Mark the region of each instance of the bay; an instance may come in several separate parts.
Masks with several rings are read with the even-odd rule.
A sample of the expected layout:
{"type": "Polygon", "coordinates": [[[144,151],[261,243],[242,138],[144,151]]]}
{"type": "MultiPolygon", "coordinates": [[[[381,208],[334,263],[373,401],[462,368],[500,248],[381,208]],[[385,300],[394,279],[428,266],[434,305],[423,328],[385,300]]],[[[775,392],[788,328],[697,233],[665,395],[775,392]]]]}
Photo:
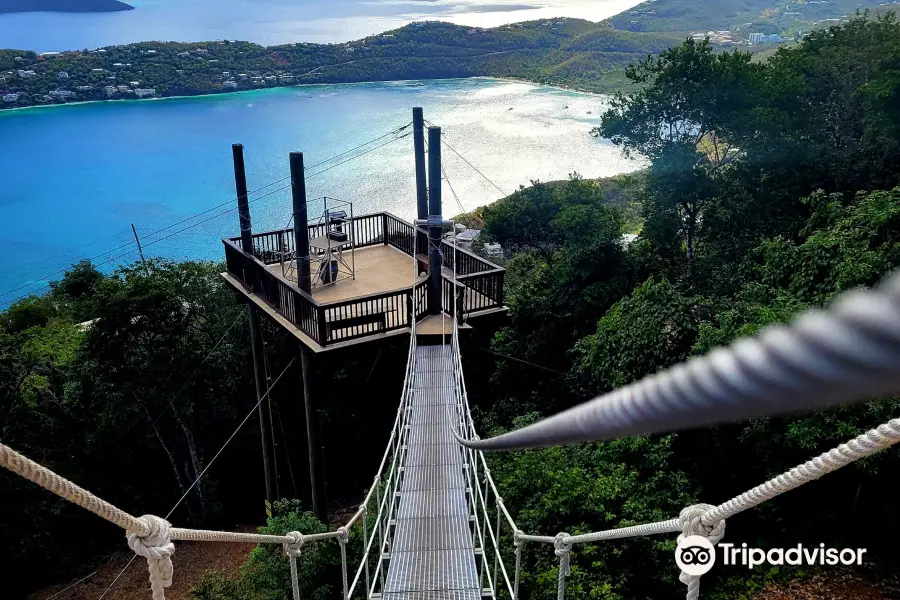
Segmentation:
{"type": "MultiPolygon", "coordinates": [[[[0,211],[0,305],[44,286],[75,260],[91,256],[105,271],[137,259],[130,226],[134,222],[148,256],[222,260],[221,237],[237,235],[231,143],[243,143],[250,191],[253,226],[256,231],[286,227],[291,215],[288,152],[303,151],[308,169],[308,198],[327,196],[352,202],[355,214],[386,210],[408,219],[415,213],[413,138],[386,134],[411,122],[411,107],[423,105],[426,118],[444,130],[444,214],[452,215],[491,202],[534,179],[556,181],[576,171],[589,178],[636,170],[640,165],[624,158],[610,142],[589,135],[609,101],[605,97],[522,83],[479,79],[308,86],[200,97],[142,101],[119,101],[0,112],[0,211]],[[207,210],[207,214],[157,233],[161,229],[207,210]],[[326,161],[380,137],[378,141],[331,161],[326,161]],[[451,151],[451,146],[482,174],[451,151]]],[[[311,201],[311,213],[322,208],[311,201]]]]}

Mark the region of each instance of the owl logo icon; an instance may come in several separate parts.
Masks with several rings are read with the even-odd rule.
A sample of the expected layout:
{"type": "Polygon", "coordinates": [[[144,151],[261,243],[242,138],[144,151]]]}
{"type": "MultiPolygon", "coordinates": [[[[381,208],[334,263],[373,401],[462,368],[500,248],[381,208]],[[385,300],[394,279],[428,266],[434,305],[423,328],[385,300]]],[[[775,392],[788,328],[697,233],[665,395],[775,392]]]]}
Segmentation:
{"type": "Polygon", "coordinates": [[[692,576],[699,576],[705,574],[711,570],[715,563],[715,549],[713,545],[707,538],[700,536],[688,536],[679,542],[675,554],[676,562],[681,571],[692,576]]]}

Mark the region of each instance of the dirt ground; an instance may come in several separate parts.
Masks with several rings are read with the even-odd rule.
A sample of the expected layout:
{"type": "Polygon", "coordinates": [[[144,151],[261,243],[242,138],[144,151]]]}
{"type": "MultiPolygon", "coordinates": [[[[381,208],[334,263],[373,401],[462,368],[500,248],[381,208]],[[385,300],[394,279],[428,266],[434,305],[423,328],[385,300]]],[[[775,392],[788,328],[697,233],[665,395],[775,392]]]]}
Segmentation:
{"type": "Polygon", "coordinates": [[[785,584],[771,585],[753,596],[753,600],[893,600],[900,598],[900,587],[896,587],[896,582],[873,583],[850,571],[830,573],[826,577],[822,575],[814,575],[801,581],[796,581],[785,584]]]}
{"type": "MultiPolygon", "coordinates": [[[[254,544],[217,543],[199,543],[183,542],[178,544],[176,552],[173,556],[174,574],[172,587],[166,590],[166,600],[187,600],[189,592],[198,582],[203,574],[209,571],[234,572],[246,559],[254,544]]],[[[30,596],[28,600],[98,600],[134,554],[122,553],[112,557],[92,574],[82,581],[76,580],[47,588],[30,596]]],[[[103,600],[138,600],[150,598],[150,592],[146,559],[136,558],[103,600]]]]}

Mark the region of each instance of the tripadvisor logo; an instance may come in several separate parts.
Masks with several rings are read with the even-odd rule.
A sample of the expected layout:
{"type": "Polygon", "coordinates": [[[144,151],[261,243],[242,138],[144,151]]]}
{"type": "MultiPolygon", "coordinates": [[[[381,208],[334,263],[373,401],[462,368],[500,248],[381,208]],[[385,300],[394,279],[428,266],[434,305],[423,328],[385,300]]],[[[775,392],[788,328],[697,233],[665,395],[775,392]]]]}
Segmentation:
{"type": "Polygon", "coordinates": [[[695,535],[686,537],[679,541],[675,554],[676,558],[676,562],[679,567],[685,574],[693,576],[699,576],[704,574],[711,570],[715,563],[716,557],[715,547],[707,538],[695,535]]]}
{"type": "MultiPolygon", "coordinates": [[[[787,549],[781,548],[762,549],[749,547],[745,542],[738,547],[731,543],[721,543],[719,549],[723,564],[729,566],[744,566],[749,569],[765,564],[774,566],[789,565],[819,565],[823,566],[850,565],[862,565],[862,557],[868,550],[859,548],[855,549],[847,548],[842,549],[826,548],[823,543],[816,547],[806,547],[801,544],[787,549]]],[[[686,575],[697,576],[705,574],[711,570],[716,561],[717,550],[707,538],[700,536],[688,536],[679,542],[675,552],[677,565],[686,575]]]]}

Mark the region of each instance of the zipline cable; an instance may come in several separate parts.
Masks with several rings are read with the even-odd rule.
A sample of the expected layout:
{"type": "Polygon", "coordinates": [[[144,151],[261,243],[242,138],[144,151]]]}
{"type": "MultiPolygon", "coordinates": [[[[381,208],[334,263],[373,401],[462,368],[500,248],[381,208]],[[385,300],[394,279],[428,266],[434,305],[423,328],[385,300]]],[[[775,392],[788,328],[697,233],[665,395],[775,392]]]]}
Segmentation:
{"type": "MultiPolygon", "coordinates": [[[[257,409],[263,400],[267,398],[269,394],[296,360],[295,356],[285,367],[279,375],[272,383],[258,401],[252,408],[214,456],[190,486],[163,519],[168,520],[169,518],[185,499],[214,463],[257,409]]],[[[102,600],[113,587],[138,556],[136,553],[97,600],[102,600]]]]}
{"type": "Polygon", "coordinates": [[[498,352],[488,349],[476,346],[473,346],[474,349],[521,363],[553,373],[564,376],[568,375],[568,373],[564,372],[544,366],[498,352]]]}
{"type": "MultiPolygon", "coordinates": [[[[396,128],[359,146],[336,155],[306,169],[307,171],[327,164],[332,161],[370,145],[389,136],[395,136],[389,143],[406,137],[406,135],[395,137],[412,124],[409,124],[396,128]]],[[[148,239],[159,234],[233,203],[233,198],[228,201],[218,204],[205,210],[142,236],[142,239],[148,239]]],[[[37,280],[0,293],[0,299],[13,293],[29,287],[36,283],[66,272],[67,267],[39,277],[37,280]]],[[[92,261],[102,258],[126,248],[137,247],[133,240],[86,259],[92,261]]],[[[310,178],[378,149],[388,144],[384,144],[337,164],[310,175],[310,178]]],[[[289,180],[290,175],[248,192],[248,197],[265,189],[283,182],[289,180]]],[[[12,302],[26,296],[34,294],[50,288],[47,284],[38,289],[16,298],[12,302]]],[[[211,218],[197,223],[191,227],[202,224],[237,209],[220,213],[211,218]]],[[[122,234],[118,233],[102,239],[91,242],[88,246],[122,234]]],[[[110,260],[103,261],[99,264],[106,264],[131,253],[128,252],[110,260]]],[[[167,236],[156,240],[149,240],[144,246],[148,246],[157,241],[171,237],[167,236]]],[[[276,192],[270,192],[259,198],[248,200],[252,202],[276,192]]],[[[287,186],[275,191],[280,191],[291,186],[287,186]]]]}

